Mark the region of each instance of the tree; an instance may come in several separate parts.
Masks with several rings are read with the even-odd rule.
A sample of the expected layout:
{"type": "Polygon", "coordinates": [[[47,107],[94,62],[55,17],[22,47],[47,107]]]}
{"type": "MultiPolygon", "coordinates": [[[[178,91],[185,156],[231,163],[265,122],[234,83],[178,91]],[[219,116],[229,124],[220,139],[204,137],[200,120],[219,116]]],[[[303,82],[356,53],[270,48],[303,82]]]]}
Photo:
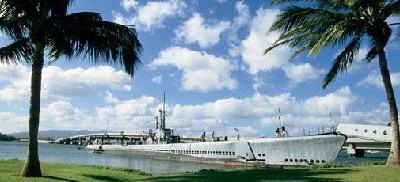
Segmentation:
{"type": "Polygon", "coordinates": [[[8,64],[25,62],[31,65],[32,69],[30,106],[29,113],[29,140],[27,156],[24,166],[21,173],[22,176],[37,177],[41,175],[40,163],[38,153],[38,136],[40,109],[40,97],[42,70],[47,55],[49,62],[54,62],[63,55],[70,60],[82,56],[86,57],[92,62],[96,63],[119,64],[123,66],[125,70],[129,75],[133,76],[136,67],[140,62],[139,56],[141,52],[141,44],[137,37],[137,34],[134,28],[121,25],[112,22],[104,21],[100,15],[92,12],[68,13],[67,11],[73,0],[0,0],[0,30],[11,40],[10,44],[0,48],[0,62],[8,64]]]}
{"type": "Polygon", "coordinates": [[[351,65],[355,57],[358,53],[360,45],[365,41],[369,42],[368,52],[363,61],[369,63],[378,57],[379,66],[389,105],[390,111],[392,134],[391,150],[386,165],[399,165],[399,135],[398,112],[394,93],[386,58],[385,48],[392,33],[391,25],[386,22],[389,17],[400,13],[400,1],[386,0],[280,0],[273,0],[271,4],[276,4],[283,5],[289,2],[303,2],[302,7],[294,5],[284,7],[282,11],[277,17],[269,31],[283,31],[274,44],[265,50],[264,54],[281,45],[286,45],[295,49],[292,58],[308,50],[308,55],[317,55],[323,48],[328,46],[332,47],[344,45],[344,49],[339,54],[333,61],[333,65],[325,77],[322,87],[325,89],[333,80],[339,72],[346,71],[351,65]]]}

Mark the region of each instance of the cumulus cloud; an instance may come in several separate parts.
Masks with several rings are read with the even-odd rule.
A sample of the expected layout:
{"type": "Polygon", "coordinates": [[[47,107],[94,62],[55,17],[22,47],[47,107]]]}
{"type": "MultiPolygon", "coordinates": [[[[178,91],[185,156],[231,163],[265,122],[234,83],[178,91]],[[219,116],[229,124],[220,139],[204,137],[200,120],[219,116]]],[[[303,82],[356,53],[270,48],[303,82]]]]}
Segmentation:
{"type": "Polygon", "coordinates": [[[68,97],[85,97],[90,96],[96,93],[95,86],[103,86],[107,88],[127,91],[131,90],[131,80],[129,75],[122,71],[118,71],[113,68],[109,66],[105,66],[91,67],[87,69],[80,68],[76,68],[68,70],[64,70],[58,67],[52,66],[44,68],[42,82],[42,92],[45,97],[57,97],[61,98],[68,97]]]}
{"type": "Polygon", "coordinates": [[[224,3],[228,0],[215,0],[216,2],[220,3],[224,3]]]}
{"type": "Polygon", "coordinates": [[[75,117],[80,114],[80,111],[72,106],[72,105],[69,101],[65,101],[61,100],[53,103],[48,104],[41,112],[42,112],[42,121],[45,121],[50,122],[48,121],[59,123],[67,124],[67,122],[71,122],[75,121],[75,117]]]}
{"type": "Polygon", "coordinates": [[[0,129],[1,133],[5,133],[6,134],[24,131],[27,131],[28,129],[28,117],[24,116],[21,116],[16,113],[10,112],[0,112],[0,129]]]}
{"type": "MultiPolygon", "coordinates": [[[[353,95],[349,87],[342,87],[334,92],[308,98],[299,99],[288,93],[276,95],[269,95],[256,93],[252,96],[244,98],[226,98],[200,104],[188,105],[177,104],[173,105],[167,105],[167,127],[173,129],[180,134],[200,135],[205,130],[209,136],[212,131],[216,131],[216,135],[228,135],[235,138],[236,133],[232,127],[239,129],[240,135],[245,137],[274,135],[274,128],[281,124],[286,125],[292,135],[301,135],[304,127],[308,130],[315,129],[319,126],[330,126],[334,124],[346,122],[355,123],[386,124],[388,120],[388,109],[386,105],[370,111],[357,111],[351,110],[357,102],[357,97],[353,95]],[[279,114],[281,119],[278,119],[279,114]]],[[[154,97],[146,96],[125,100],[114,97],[111,93],[105,96],[112,102],[107,102],[108,105],[97,107],[93,110],[89,108],[81,109],[75,106],[73,102],[60,100],[49,104],[43,108],[41,117],[42,121],[41,130],[56,128],[63,129],[75,129],[89,128],[93,130],[126,131],[147,131],[155,126],[154,116],[158,114],[160,100],[154,97]]],[[[13,113],[0,113],[1,122],[0,129],[7,131],[5,126],[13,126],[8,130],[17,131],[24,131],[27,127],[27,117],[23,117],[13,113]]]]}
{"type": "MultiPolygon", "coordinates": [[[[242,134],[251,135],[262,135],[263,130],[270,130],[282,123],[292,128],[323,126],[321,125],[329,126],[333,124],[332,117],[348,119],[352,113],[349,108],[357,102],[357,97],[352,94],[351,90],[347,87],[342,87],[335,92],[320,96],[316,96],[299,100],[294,97],[290,93],[286,93],[278,95],[265,95],[257,93],[251,97],[240,99],[234,98],[220,99],[215,101],[197,105],[182,105],[178,104],[173,107],[168,119],[170,125],[176,128],[184,128],[184,131],[195,131],[199,132],[202,130],[208,131],[213,130],[222,130],[232,135],[231,126],[250,126],[259,129],[256,131],[250,130],[242,134]],[[278,110],[281,110],[281,122],[278,118],[278,110]]],[[[300,130],[295,130],[292,134],[299,134],[300,130]]]]}
{"type": "Polygon", "coordinates": [[[316,116],[332,114],[337,115],[347,115],[349,111],[350,106],[357,101],[357,97],[353,96],[353,95],[349,87],[346,86],[339,89],[335,92],[329,94],[325,96],[315,96],[308,99],[302,104],[304,109],[309,113],[312,115],[316,116]]]}
{"type": "Polygon", "coordinates": [[[123,0],[121,3],[121,4],[126,11],[131,10],[129,9],[136,8],[138,4],[139,3],[135,0],[123,0]]]}
{"type": "Polygon", "coordinates": [[[283,69],[287,78],[288,78],[296,84],[302,82],[304,82],[316,79],[320,77],[324,72],[325,71],[316,69],[308,63],[303,63],[305,64],[293,65],[295,64],[290,64],[283,67],[283,69]]]}
{"type": "Polygon", "coordinates": [[[145,31],[149,31],[153,28],[160,28],[164,27],[164,21],[168,18],[179,16],[183,14],[187,6],[184,1],[174,0],[167,1],[163,1],[157,2],[153,1],[147,2],[147,4],[143,6],[138,6],[136,14],[130,17],[125,17],[122,13],[116,12],[113,13],[116,22],[121,24],[132,25],[136,25],[138,29],[142,29],[145,31]]]}
{"type": "Polygon", "coordinates": [[[235,5],[235,9],[236,9],[238,15],[234,18],[232,25],[230,28],[230,31],[228,39],[229,43],[229,54],[234,57],[239,56],[240,54],[240,40],[238,37],[238,32],[239,30],[250,22],[250,11],[248,6],[242,1],[238,1],[235,5]]]}
{"type": "Polygon", "coordinates": [[[104,125],[97,125],[96,123],[98,120],[95,115],[93,115],[91,111],[81,109],[75,106],[69,101],[60,100],[50,103],[41,109],[41,121],[40,130],[48,130],[52,129],[65,130],[80,130],[84,129],[99,130],[104,130],[104,125]]]}
{"type": "MultiPolygon", "coordinates": [[[[64,70],[62,68],[54,66],[48,66],[43,69],[42,80],[42,98],[59,98],[82,97],[92,96],[97,91],[95,87],[102,86],[110,89],[127,91],[131,90],[131,77],[122,71],[118,71],[109,66],[104,66],[92,67],[87,69],[79,68],[64,70]]],[[[0,100],[8,102],[26,100],[30,94],[30,81],[31,71],[26,66],[20,65],[0,65],[0,79],[7,84],[4,87],[0,89],[0,100]]]]}
{"type": "Polygon", "coordinates": [[[106,96],[104,98],[104,102],[107,103],[118,103],[119,101],[119,99],[115,97],[114,96],[112,93],[107,91],[106,94],[106,96]]]}
{"type": "Polygon", "coordinates": [[[220,40],[220,34],[229,28],[230,23],[226,21],[221,21],[217,23],[213,24],[208,24],[210,25],[205,24],[204,19],[200,14],[194,13],[190,19],[183,23],[183,25],[178,28],[175,32],[178,39],[184,40],[186,44],[198,43],[200,47],[204,48],[212,46],[217,44],[220,40]]]}
{"type": "MultiPolygon", "coordinates": [[[[381,89],[384,89],[384,87],[381,74],[377,71],[372,71],[368,76],[359,83],[359,85],[367,86],[370,85],[375,86],[381,89]]],[[[391,73],[390,76],[392,85],[395,87],[398,86],[400,86],[400,73],[391,73]]]]}
{"type": "Polygon", "coordinates": [[[161,84],[162,82],[162,75],[158,75],[160,76],[156,76],[152,78],[152,80],[154,83],[161,84]]]}
{"type": "Polygon", "coordinates": [[[212,90],[231,89],[236,89],[238,84],[233,78],[231,78],[230,72],[234,69],[228,60],[211,55],[204,52],[199,52],[190,50],[186,48],[176,47],[171,47],[166,50],[162,51],[156,59],[152,62],[150,66],[154,68],[158,67],[171,65],[183,71],[183,76],[181,81],[183,86],[183,90],[191,90],[205,92],[212,90]]]}
{"type": "Polygon", "coordinates": [[[136,116],[152,116],[155,111],[154,110],[150,110],[149,105],[154,104],[156,99],[153,97],[143,96],[138,99],[129,100],[125,101],[122,101],[116,104],[115,108],[115,112],[118,116],[119,117],[124,117],[129,116],[127,117],[136,116]]]}
{"type": "Polygon", "coordinates": [[[248,67],[248,72],[254,75],[261,71],[269,71],[280,68],[288,63],[290,56],[288,48],[283,46],[277,48],[273,50],[266,55],[263,54],[265,49],[270,46],[276,41],[279,36],[279,32],[268,32],[269,28],[271,27],[272,23],[279,12],[279,10],[269,9],[265,9],[261,8],[257,10],[257,15],[253,19],[250,26],[250,32],[247,38],[241,42],[241,55],[244,62],[248,67]]]}
{"type": "MultiPolygon", "coordinates": [[[[157,109],[158,105],[154,97],[143,96],[139,98],[126,100],[121,100],[115,97],[111,93],[106,96],[112,102],[107,102],[108,106],[97,107],[93,110],[89,108],[82,109],[76,106],[70,101],[58,100],[60,101],[53,102],[42,108],[41,115],[41,130],[52,129],[56,128],[66,130],[78,130],[90,128],[90,130],[99,130],[118,131],[122,130],[129,131],[139,131],[143,129],[147,129],[153,126],[153,118],[157,113],[157,109]]],[[[1,119],[1,112],[0,117],[1,119]]]]}
{"type": "Polygon", "coordinates": [[[108,125],[108,130],[115,130],[136,131],[146,129],[153,126],[153,118],[157,113],[158,103],[156,98],[147,96],[143,96],[137,99],[121,100],[113,97],[115,102],[112,103],[112,105],[105,107],[98,107],[95,109],[96,117],[100,121],[102,121],[103,126],[108,125]]]}
{"type": "Polygon", "coordinates": [[[27,68],[29,67],[18,65],[10,65],[0,64],[0,81],[2,81],[7,84],[2,88],[0,90],[0,100],[3,101],[10,102],[19,101],[24,99],[28,97],[30,93],[29,89],[30,87],[30,69],[27,68]]]}
{"type": "MultiPolygon", "coordinates": [[[[230,53],[233,56],[240,53],[244,64],[246,65],[244,69],[254,76],[262,72],[266,72],[269,73],[274,70],[282,70],[285,72],[285,76],[291,81],[292,86],[302,82],[307,82],[319,78],[322,73],[323,75],[323,70],[315,68],[309,63],[301,64],[295,64],[288,62],[292,53],[288,47],[282,46],[276,48],[264,55],[264,50],[268,47],[272,46],[274,42],[278,39],[280,32],[269,32],[272,23],[280,12],[278,9],[267,9],[259,8],[256,15],[252,20],[250,26],[250,33],[240,44],[240,46],[231,45],[230,53]]],[[[246,12],[247,7],[243,4],[237,3],[236,7],[239,13],[240,11],[246,12]]],[[[260,86],[260,79],[255,78],[255,83],[254,87],[257,88],[260,86]]],[[[245,22],[247,15],[238,20],[238,22],[245,22]]]]}

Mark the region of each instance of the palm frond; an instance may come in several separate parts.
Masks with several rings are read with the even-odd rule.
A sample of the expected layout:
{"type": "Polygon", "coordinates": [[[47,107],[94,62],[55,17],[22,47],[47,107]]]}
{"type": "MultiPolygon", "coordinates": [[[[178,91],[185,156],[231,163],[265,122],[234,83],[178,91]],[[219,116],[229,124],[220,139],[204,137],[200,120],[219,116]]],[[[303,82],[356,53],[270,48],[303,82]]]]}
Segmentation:
{"type": "Polygon", "coordinates": [[[33,49],[29,41],[29,39],[25,38],[16,41],[6,46],[0,48],[0,62],[8,64],[12,63],[16,63],[20,62],[25,59],[27,61],[29,61],[31,56],[33,52],[33,49]]]}
{"type": "Polygon", "coordinates": [[[36,19],[39,18],[37,12],[37,8],[40,3],[40,1],[34,0],[28,0],[21,3],[21,1],[15,0],[1,0],[0,7],[0,14],[4,17],[8,19],[12,19],[12,18],[24,16],[24,17],[28,17],[32,19],[36,19]]]}
{"type": "MultiPolygon", "coordinates": [[[[306,8],[296,6],[292,6],[283,10],[283,12],[277,16],[276,20],[274,22],[269,31],[289,31],[294,28],[299,26],[304,25],[304,23],[313,21],[318,20],[324,20],[326,21],[328,19],[322,19],[321,17],[341,16],[339,14],[333,13],[332,12],[321,9],[310,8],[306,7],[306,8]]],[[[323,26],[325,24],[320,24],[320,26],[322,25],[323,26]]]]}
{"type": "Polygon", "coordinates": [[[277,47],[285,44],[293,48],[299,49],[293,54],[292,59],[303,51],[310,50],[308,55],[315,55],[319,53],[322,48],[328,45],[331,46],[346,43],[349,38],[353,37],[357,32],[361,32],[365,31],[359,27],[363,27],[362,23],[359,19],[355,19],[353,13],[341,13],[318,9],[310,8],[304,8],[294,6],[286,8],[278,17],[269,31],[279,30],[283,30],[283,32],[275,43],[270,47],[266,49],[264,53],[266,53],[277,47]]]}
{"type": "Polygon", "coordinates": [[[352,63],[354,58],[358,53],[360,45],[361,40],[361,36],[356,36],[346,47],[335,59],[333,62],[333,65],[329,72],[325,77],[322,88],[323,86],[324,90],[333,80],[335,78],[339,71],[345,71],[352,63]]]}
{"type": "Polygon", "coordinates": [[[384,13],[386,17],[387,17],[393,14],[399,14],[400,12],[400,1],[398,0],[393,2],[392,2],[388,4],[382,9],[382,13],[384,13]]]}
{"type": "Polygon", "coordinates": [[[23,19],[17,17],[10,20],[6,19],[5,18],[0,16],[0,31],[1,31],[6,34],[6,35],[12,39],[16,40],[21,38],[25,36],[27,31],[25,30],[23,19]]]}
{"type": "Polygon", "coordinates": [[[376,48],[375,46],[371,48],[364,59],[363,60],[364,62],[369,63],[378,55],[378,53],[377,46],[376,48]]]}
{"type": "Polygon", "coordinates": [[[72,2],[73,0],[54,0],[52,1],[48,1],[48,7],[50,11],[51,15],[49,16],[54,17],[66,16],[67,14],[68,7],[72,2]]]}
{"type": "Polygon", "coordinates": [[[51,38],[50,43],[51,50],[50,52],[54,59],[61,55],[65,55],[68,57],[82,56],[87,57],[92,61],[96,63],[98,62],[119,64],[124,66],[126,72],[132,76],[136,67],[140,62],[139,58],[142,48],[141,44],[137,38],[137,34],[135,29],[131,28],[111,22],[105,21],[101,21],[101,17],[97,14],[89,13],[82,13],[78,14],[73,14],[66,17],[59,26],[54,27],[54,33],[51,34],[57,38],[51,38]]]}
{"type": "Polygon", "coordinates": [[[81,12],[79,13],[74,13],[64,17],[51,17],[47,23],[49,38],[50,36],[49,42],[50,52],[49,50],[50,58],[50,62],[53,62],[58,59],[61,55],[68,57],[66,58],[71,58],[74,54],[74,44],[71,38],[76,38],[76,34],[80,34],[75,30],[80,29],[84,29],[85,22],[91,21],[102,21],[101,15],[97,13],[87,12],[81,12]]]}
{"type": "Polygon", "coordinates": [[[333,23],[329,26],[319,35],[319,39],[318,41],[313,47],[310,51],[309,55],[315,55],[319,53],[322,48],[328,45],[332,46],[333,45],[344,44],[348,38],[353,37],[357,34],[363,33],[365,31],[359,27],[363,27],[361,22],[357,20],[351,19],[353,18],[347,19],[345,16],[344,18],[333,23]]]}

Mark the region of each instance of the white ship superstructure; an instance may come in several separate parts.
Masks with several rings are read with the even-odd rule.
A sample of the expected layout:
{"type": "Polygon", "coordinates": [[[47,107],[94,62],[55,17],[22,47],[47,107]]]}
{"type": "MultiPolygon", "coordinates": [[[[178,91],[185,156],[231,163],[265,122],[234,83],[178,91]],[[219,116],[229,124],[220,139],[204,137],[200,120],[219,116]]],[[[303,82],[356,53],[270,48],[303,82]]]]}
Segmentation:
{"type": "Polygon", "coordinates": [[[172,130],[165,128],[165,95],[162,109],[160,109],[160,115],[156,118],[156,131],[149,131],[149,136],[133,143],[126,144],[104,144],[96,142],[87,146],[88,149],[95,151],[101,151],[113,153],[152,153],[157,154],[157,157],[162,157],[171,158],[171,156],[189,156],[195,159],[206,159],[210,161],[214,160],[225,161],[256,161],[263,162],[268,165],[297,165],[320,164],[331,162],[336,158],[347,137],[340,134],[332,133],[324,135],[320,135],[299,137],[275,138],[266,138],[243,140],[238,140],[230,141],[225,137],[217,138],[217,141],[206,141],[204,134],[201,138],[199,142],[182,143],[179,136],[174,136],[172,130]]]}

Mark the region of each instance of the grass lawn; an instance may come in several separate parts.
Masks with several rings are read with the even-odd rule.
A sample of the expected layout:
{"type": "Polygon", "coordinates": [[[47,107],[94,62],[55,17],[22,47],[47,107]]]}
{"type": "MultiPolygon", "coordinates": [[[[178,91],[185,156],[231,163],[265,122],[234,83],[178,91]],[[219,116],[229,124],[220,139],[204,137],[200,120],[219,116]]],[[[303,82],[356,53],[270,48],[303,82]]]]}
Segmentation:
{"type": "Polygon", "coordinates": [[[155,177],[135,170],[108,167],[77,165],[54,163],[41,163],[42,169],[43,177],[39,178],[27,178],[19,177],[19,173],[23,165],[23,161],[17,160],[0,160],[0,181],[82,181],[322,181],[383,181],[387,182],[394,181],[400,181],[400,167],[389,167],[382,165],[367,165],[338,167],[330,166],[324,166],[330,168],[318,167],[291,168],[281,169],[252,169],[204,170],[194,173],[182,173],[160,176],[155,177]]]}

